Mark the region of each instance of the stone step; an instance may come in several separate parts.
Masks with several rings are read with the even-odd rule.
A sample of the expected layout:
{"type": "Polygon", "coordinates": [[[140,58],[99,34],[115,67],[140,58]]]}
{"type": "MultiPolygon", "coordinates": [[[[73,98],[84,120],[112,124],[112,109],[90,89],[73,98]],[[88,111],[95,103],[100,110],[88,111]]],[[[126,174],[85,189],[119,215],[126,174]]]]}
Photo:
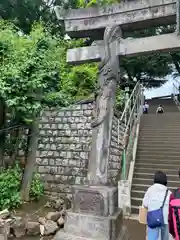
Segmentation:
{"type": "MultiPolygon", "coordinates": [[[[140,184],[151,185],[153,184],[153,180],[154,180],[152,176],[152,179],[137,178],[133,178],[133,184],[140,184]]],[[[168,185],[166,186],[173,187],[177,188],[180,187],[180,182],[178,181],[172,181],[168,180],[168,185]]]]}
{"type": "Polygon", "coordinates": [[[155,154],[159,156],[169,154],[167,155],[171,155],[172,157],[177,155],[180,156],[180,147],[178,148],[166,148],[168,149],[164,148],[165,149],[161,148],[158,149],[159,146],[157,144],[157,147],[153,149],[154,148],[148,149],[150,148],[140,148],[140,149],[138,148],[137,154],[143,155],[144,154],[149,154],[153,153],[153,155],[155,154]]]}
{"type": "Polygon", "coordinates": [[[140,167],[152,169],[158,170],[161,169],[168,169],[166,170],[172,169],[176,169],[178,172],[179,166],[179,164],[173,164],[173,165],[169,163],[168,164],[154,163],[156,164],[148,163],[136,163],[136,167],[140,167]]]}
{"type": "Polygon", "coordinates": [[[167,129],[173,129],[171,130],[178,129],[180,122],[179,120],[177,123],[167,122],[163,124],[162,123],[160,124],[161,123],[157,124],[156,122],[156,125],[152,123],[151,124],[143,123],[145,124],[141,123],[140,127],[140,131],[147,130],[147,131],[153,129],[155,130],[166,129],[167,126],[167,129]]]}
{"type": "MultiPolygon", "coordinates": [[[[131,214],[139,214],[139,206],[137,206],[131,205],[131,214]]],[[[145,239],[145,238],[144,237],[144,239],[145,239]]]]}
{"type": "Polygon", "coordinates": [[[139,198],[143,199],[144,196],[146,191],[142,191],[132,190],[131,193],[131,198],[139,198]]]}
{"type": "Polygon", "coordinates": [[[159,144],[162,145],[166,145],[171,146],[177,144],[178,146],[180,145],[179,142],[179,138],[174,139],[173,138],[170,142],[169,139],[165,139],[158,141],[160,140],[153,139],[155,140],[151,139],[147,139],[149,138],[143,139],[142,139],[141,135],[138,140],[138,148],[141,144],[142,146],[145,145],[153,145],[151,146],[159,144]]]}
{"type": "Polygon", "coordinates": [[[178,112],[171,113],[173,112],[167,113],[166,111],[166,113],[161,115],[161,114],[152,113],[145,115],[146,114],[142,115],[141,120],[144,121],[148,122],[149,121],[150,123],[150,119],[151,120],[155,122],[160,122],[157,120],[164,120],[166,121],[168,119],[173,121],[171,122],[177,121],[180,117],[180,113],[178,112]]]}
{"type": "Polygon", "coordinates": [[[177,123],[180,122],[180,113],[176,114],[172,114],[168,115],[169,114],[163,115],[158,115],[158,116],[155,114],[151,114],[144,116],[141,118],[141,122],[142,124],[151,125],[160,125],[161,122],[162,124],[163,125],[168,122],[168,123],[172,122],[172,125],[177,123]]]}
{"type": "Polygon", "coordinates": [[[140,126],[140,130],[138,131],[143,132],[149,132],[151,130],[158,131],[162,132],[161,131],[173,130],[172,131],[178,130],[179,132],[179,126],[180,122],[176,123],[178,124],[173,124],[172,126],[171,122],[169,122],[167,123],[163,125],[164,124],[154,125],[155,124],[149,125],[145,125],[141,124],[140,126]]]}
{"type": "Polygon", "coordinates": [[[177,131],[173,133],[171,130],[167,130],[166,132],[162,132],[152,131],[144,133],[141,133],[141,131],[139,136],[141,137],[142,136],[143,138],[150,137],[148,138],[155,137],[155,139],[159,139],[162,138],[160,139],[167,137],[167,138],[174,137],[178,138],[178,136],[180,140],[179,132],[180,134],[180,132],[178,129],[177,131]]]}
{"type": "MultiPolygon", "coordinates": [[[[139,184],[152,185],[154,181],[153,177],[148,179],[146,178],[147,179],[143,178],[133,178],[133,183],[135,184],[139,184]]],[[[180,181],[179,183],[178,178],[176,181],[170,180],[168,180],[168,182],[167,186],[170,187],[176,187],[176,188],[180,187],[180,181]]]]}
{"type": "Polygon", "coordinates": [[[158,151],[163,152],[170,152],[179,151],[180,153],[180,144],[178,143],[175,145],[162,144],[159,143],[155,145],[154,143],[154,145],[150,144],[148,145],[138,144],[138,152],[148,151],[151,152],[158,152],[156,151],[160,152],[158,151]]]}
{"type": "MultiPolygon", "coordinates": [[[[147,174],[149,173],[154,174],[157,169],[148,168],[144,166],[142,167],[140,163],[139,166],[135,165],[134,173],[138,173],[136,174],[141,173],[147,174]]],[[[178,176],[178,170],[177,168],[173,169],[166,168],[165,170],[162,166],[161,171],[162,171],[166,173],[167,174],[171,175],[178,176]]]]}
{"type": "Polygon", "coordinates": [[[172,142],[170,141],[174,142],[178,142],[180,140],[180,136],[178,134],[176,135],[171,135],[173,136],[169,135],[164,136],[158,135],[150,135],[152,136],[148,135],[144,136],[145,135],[139,135],[139,142],[142,141],[157,142],[157,141],[161,142],[165,141],[163,142],[167,141],[172,142]]]}
{"type": "Polygon", "coordinates": [[[157,130],[152,127],[152,129],[146,130],[148,129],[144,130],[146,129],[139,131],[140,136],[141,135],[146,135],[144,136],[149,135],[151,135],[149,136],[156,134],[154,135],[158,134],[156,135],[160,134],[164,136],[165,134],[170,135],[178,135],[180,133],[180,129],[172,129],[166,128],[168,129],[163,129],[157,130]]]}
{"type": "Polygon", "coordinates": [[[138,150],[144,149],[157,150],[161,149],[164,150],[164,148],[169,150],[173,149],[171,150],[178,149],[180,146],[180,142],[176,142],[172,143],[171,141],[170,144],[167,140],[167,142],[157,142],[159,141],[153,142],[149,142],[149,143],[141,141],[142,142],[138,142],[138,150]]]}
{"type": "MultiPolygon", "coordinates": [[[[180,113],[175,105],[171,99],[166,102],[170,102],[173,104],[167,106],[163,104],[165,111],[164,115],[158,115],[153,112],[153,114],[143,115],[141,118],[139,135],[137,153],[135,166],[131,192],[131,196],[132,214],[139,214],[139,208],[142,204],[142,200],[147,189],[153,184],[153,180],[155,171],[159,170],[163,171],[167,174],[168,180],[168,186],[170,190],[174,190],[178,187],[180,187],[180,183],[178,175],[178,172],[180,164],[180,113]],[[167,110],[176,112],[171,113],[167,113],[167,110]]],[[[157,106],[151,106],[151,103],[149,111],[155,111],[157,106]]]]}
{"type": "MultiPolygon", "coordinates": [[[[154,173],[138,173],[134,172],[134,174],[133,179],[137,179],[135,178],[140,179],[138,178],[147,179],[153,179],[154,175],[154,173]]],[[[179,178],[177,174],[173,175],[171,175],[167,174],[168,182],[171,181],[179,181],[179,185],[180,183],[179,178]]]]}
{"type": "Polygon", "coordinates": [[[142,206],[142,202],[143,198],[133,197],[131,197],[131,204],[134,206],[138,206],[136,207],[142,206]]]}
{"type": "Polygon", "coordinates": [[[166,159],[164,160],[165,159],[151,158],[147,158],[149,159],[145,158],[137,157],[136,162],[138,164],[144,163],[147,164],[162,164],[166,165],[166,164],[170,165],[168,164],[178,165],[180,164],[180,160],[176,158],[174,158],[168,161],[166,159]]]}
{"type": "MultiPolygon", "coordinates": [[[[147,189],[152,185],[152,181],[151,184],[136,184],[135,185],[134,180],[133,178],[132,188],[132,192],[133,190],[140,191],[147,191],[147,189]]],[[[173,191],[178,188],[174,186],[169,186],[169,188],[172,192],[173,191]]],[[[179,185],[180,187],[180,182],[179,185]]]]}
{"type": "Polygon", "coordinates": [[[163,121],[163,124],[162,121],[156,122],[158,121],[153,122],[152,120],[149,122],[145,121],[143,122],[139,122],[141,123],[140,126],[140,131],[153,129],[159,130],[163,129],[161,130],[166,130],[166,126],[168,130],[169,129],[173,129],[171,130],[178,129],[179,123],[180,123],[180,119],[179,117],[178,121],[174,122],[171,121],[173,120],[163,121]]]}
{"type": "Polygon", "coordinates": [[[138,153],[140,152],[137,152],[137,157],[138,161],[142,159],[155,159],[157,160],[157,164],[160,159],[164,160],[164,158],[167,162],[171,163],[169,162],[173,159],[176,160],[174,159],[178,160],[180,155],[178,154],[180,153],[177,153],[171,154],[171,152],[158,154],[157,152],[152,152],[154,153],[148,152],[146,153],[142,152],[138,153]]]}

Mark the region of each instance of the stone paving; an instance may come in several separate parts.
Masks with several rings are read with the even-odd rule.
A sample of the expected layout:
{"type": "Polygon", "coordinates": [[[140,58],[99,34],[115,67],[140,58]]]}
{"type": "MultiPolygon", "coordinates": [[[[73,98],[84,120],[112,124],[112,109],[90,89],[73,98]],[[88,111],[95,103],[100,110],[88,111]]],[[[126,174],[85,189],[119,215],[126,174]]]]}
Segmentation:
{"type": "MultiPolygon", "coordinates": [[[[145,240],[146,238],[146,226],[141,224],[136,220],[125,220],[125,224],[128,230],[128,234],[129,234],[131,240],[145,240]]],[[[172,236],[170,234],[169,236],[169,240],[173,240],[172,236]]],[[[161,238],[157,239],[160,240],[161,240],[161,238]]]]}

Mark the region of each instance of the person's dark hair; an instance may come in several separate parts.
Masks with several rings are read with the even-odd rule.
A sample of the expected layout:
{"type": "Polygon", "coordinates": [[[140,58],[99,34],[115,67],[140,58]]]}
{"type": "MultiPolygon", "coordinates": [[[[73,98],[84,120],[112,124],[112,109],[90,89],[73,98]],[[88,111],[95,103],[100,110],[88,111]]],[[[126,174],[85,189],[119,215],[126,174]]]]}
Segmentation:
{"type": "Polygon", "coordinates": [[[180,179],[180,170],[179,168],[178,175],[180,179]]]}
{"type": "Polygon", "coordinates": [[[167,184],[167,177],[165,173],[161,171],[156,171],[154,177],[154,183],[156,183],[166,186],[167,184]]]}

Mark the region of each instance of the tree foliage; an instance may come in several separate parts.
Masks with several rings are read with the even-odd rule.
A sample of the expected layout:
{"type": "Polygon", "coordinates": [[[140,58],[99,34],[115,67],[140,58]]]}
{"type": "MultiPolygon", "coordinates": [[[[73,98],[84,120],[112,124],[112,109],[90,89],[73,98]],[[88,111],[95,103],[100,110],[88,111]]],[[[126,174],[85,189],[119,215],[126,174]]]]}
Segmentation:
{"type": "Polygon", "coordinates": [[[5,20],[9,20],[11,21],[19,28],[25,33],[29,33],[31,31],[33,23],[36,22],[42,21],[46,24],[44,25],[49,28],[52,32],[53,33],[58,33],[58,35],[62,35],[64,31],[63,25],[58,21],[57,20],[54,10],[54,6],[58,5],[62,7],[63,9],[72,8],[70,7],[75,8],[77,3],[77,0],[65,0],[67,1],[59,0],[52,0],[48,1],[40,0],[13,0],[15,1],[9,0],[1,0],[0,5],[0,16],[5,20]]]}
{"type": "MultiPolygon", "coordinates": [[[[98,64],[88,64],[72,67],[66,63],[66,55],[67,49],[83,46],[91,43],[93,39],[86,41],[82,40],[64,40],[64,27],[63,22],[58,21],[54,12],[54,6],[59,5],[62,9],[86,7],[115,3],[118,0],[66,0],[68,1],[56,0],[47,1],[39,0],[36,1],[32,0],[2,0],[0,4],[0,16],[4,19],[0,21],[0,109],[1,113],[0,126],[1,130],[5,127],[12,127],[16,124],[28,128],[30,133],[32,129],[37,128],[33,125],[38,115],[44,106],[65,106],[69,105],[75,101],[94,96],[97,80],[98,64]],[[7,112],[10,113],[10,122],[4,117],[7,112]]],[[[120,87],[117,91],[117,106],[122,109],[123,95],[123,89],[128,86],[132,90],[137,80],[143,82],[147,87],[160,86],[163,82],[162,80],[158,81],[156,80],[165,78],[167,74],[171,74],[175,70],[180,74],[180,53],[169,53],[165,54],[159,53],[143,56],[124,58],[120,58],[121,76],[121,82],[120,87]]],[[[129,37],[136,38],[155,35],[174,31],[174,26],[168,26],[125,33],[125,37],[129,37]]],[[[3,155],[2,148],[7,137],[4,132],[0,132],[0,160],[3,155]]],[[[15,139],[19,135],[19,131],[15,131],[15,139]]]]}
{"type": "Polygon", "coordinates": [[[93,92],[96,80],[97,67],[95,64],[89,65],[84,65],[71,68],[66,62],[66,51],[68,48],[82,44],[81,41],[68,42],[63,40],[58,40],[54,37],[44,28],[42,24],[35,24],[29,35],[20,36],[12,24],[1,21],[0,24],[0,55],[1,59],[0,72],[0,97],[4,100],[7,107],[15,117],[23,122],[27,123],[33,119],[33,116],[38,114],[44,104],[48,104],[52,105],[57,104],[61,106],[64,106],[72,102],[77,98],[87,96],[93,92]]]}
{"type": "MultiPolygon", "coordinates": [[[[97,67],[95,64],[76,67],[71,68],[66,62],[66,52],[68,48],[84,45],[82,41],[69,41],[61,40],[54,36],[46,29],[42,23],[38,23],[34,24],[29,34],[23,34],[11,23],[4,21],[0,21],[0,59],[1,63],[0,68],[0,98],[9,114],[10,121],[6,119],[1,125],[0,128],[6,128],[13,127],[18,124],[18,126],[29,128],[28,146],[26,156],[26,162],[22,186],[22,195],[24,200],[29,200],[30,188],[33,175],[33,171],[35,163],[35,154],[37,147],[37,139],[38,123],[37,119],[41,110],[45,105],[51,107],[56,105],[61,106],[66,106],[78,99],[91,95],[95,87],[97,67]]],[[[16,138],[17,144],[20,132],[18,127],[17,131],[11,133],[10,139],[16,138]]],[[[7,137],[6,134],[1,142],[0,149],[4,147],[4,143],[7,137]]],[[[1,164],[2,162],[4,151],[1,151],[1,164]]]]}
{"type": "MultiPolygon", "coordinates": [[[[7,169],[1,168],[0,171],[0,210],[3,210],[7,208],[10,209],[19,207],[22,203],[20,192],[21,185],[20,185],[22,177],[22,172],[19,166],[15,165],[13,168],[9,168],[7,169]]],[[[44,188],[39,176],[40,175],[34,174],[31,188],[30,195],[31,200],[38,200],[42,195],[44,191],[44,188]]]]}
{"type": "Polygon", "coordinates": [[[82,8],[91,7],[98,6],[102,6],[106,4],[111,4],[119,2],[118,0],[88,0],[90,1],[84,0],[78,0],[77,3],[77,8],[82,8]]]}

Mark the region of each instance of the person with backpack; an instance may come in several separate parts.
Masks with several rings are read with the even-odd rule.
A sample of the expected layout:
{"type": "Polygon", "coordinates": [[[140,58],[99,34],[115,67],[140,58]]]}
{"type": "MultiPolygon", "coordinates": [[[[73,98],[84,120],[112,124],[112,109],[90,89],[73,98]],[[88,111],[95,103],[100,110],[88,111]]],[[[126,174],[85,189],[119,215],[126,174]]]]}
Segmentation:
{"type": "Polygon", "coordinates": [[[158,105],[157,110],[156,108],[156,113],[159,114],[160,114],[164,113],[164,109],[163,109],[162,105],[158,105]]]}
{"type": "MultiPolygon", "coordinates": [[[[178,188],[170,195],[169,204],[169,214],[168,218],[169,226],[169,232],[175,240],[180,240],[180,188],[178,188]]],[[[180,169],[178,173],[180,179],[180,169]]]]}
{"type": "Polygon", "coordinates": [[[171,194],[167,187],[167,177],[165,173],[161,171],[157,171],[154,176],[154,184],[148,188],[148,189],[143,199],[143,207],[148,209],[147,210],[147,240],[158,240],[161,235],[161,240],[169,240],[169,236],[168,221],[169,198],[171,194]]]}

